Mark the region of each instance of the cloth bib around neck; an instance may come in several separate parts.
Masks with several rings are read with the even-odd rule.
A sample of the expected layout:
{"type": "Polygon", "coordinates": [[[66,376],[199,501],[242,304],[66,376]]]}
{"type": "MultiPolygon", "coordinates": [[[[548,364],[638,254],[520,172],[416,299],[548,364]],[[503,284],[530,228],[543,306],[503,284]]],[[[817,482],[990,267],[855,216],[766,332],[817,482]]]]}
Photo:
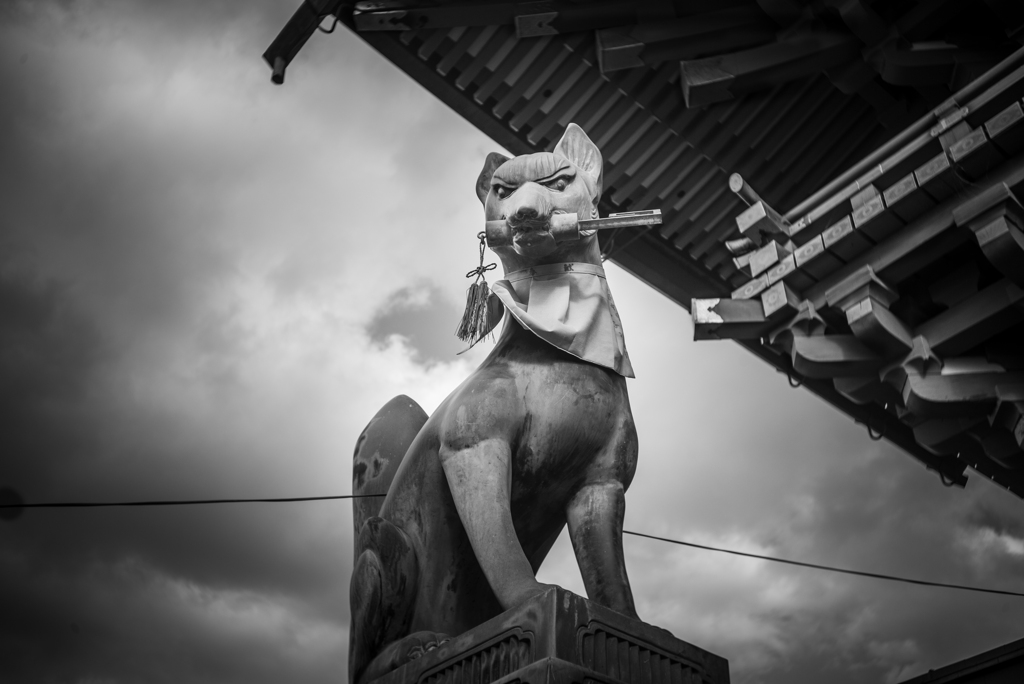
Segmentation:
{"type": "Polygon", "coordinates": [[[625,377],[635,377],[626,349],[621,323],[601,265],[571,262],[538,266],[509,273],[505,278],[494,283],[492,291],[516,320],[543,340],[564,351],[583,360],[608,368],[625,377]]]}

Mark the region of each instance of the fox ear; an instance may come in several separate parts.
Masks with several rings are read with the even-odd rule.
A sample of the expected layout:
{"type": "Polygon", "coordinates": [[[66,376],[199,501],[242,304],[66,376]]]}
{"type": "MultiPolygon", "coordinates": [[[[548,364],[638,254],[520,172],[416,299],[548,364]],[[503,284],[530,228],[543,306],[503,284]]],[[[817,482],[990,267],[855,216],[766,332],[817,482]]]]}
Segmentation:
{"type": "Polygon", "coordinates": [[[553,151],[556,154],[564,157],[588,175],[594,188],[595,202],[600,197],[603,183],[603,162],[601,154],[597,147],[580,127],[574,123],[569,123],[561,139],[556,145],[553,151]]]}
{"type": "Polygon", "coordinates": [[[476,184],[476,193],[482,204],[484,204],[490,189],[491,182],[494,171],[500,166],[510,159],[496,151],[488,154],[485,160],[483,168],[478,177],[476,184]]]}

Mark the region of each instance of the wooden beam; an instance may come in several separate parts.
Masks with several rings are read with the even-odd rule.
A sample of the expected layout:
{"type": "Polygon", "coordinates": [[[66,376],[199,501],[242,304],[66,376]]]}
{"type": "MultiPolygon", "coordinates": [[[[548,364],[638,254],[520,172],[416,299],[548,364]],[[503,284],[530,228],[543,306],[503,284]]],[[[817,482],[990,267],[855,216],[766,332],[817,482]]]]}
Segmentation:
{"type": "Polygon", "coordinates": [[[463,26],[483,26],[492,25],[515,26],[517,38],[524,38],[600,29],[610,27],[635,24],[638,18],[636,3],[608,1],[587,3],[582,6],[566,3],[535,2],[515,3],[470,3],[396,9],[360,9],[358,4],[352,20],[358,32],[396,31],[463,26]]]}
{"type": "Polygon", "coordinates": [[[953,179],[952,165],[946,152],[943,151],[922,165],[914,171],[915,179],[919,187],[937,202],[943,201],[956,193],[956,185],[953,179]]]}
{"type": "Polygon", "coordinates": [[[714,57],[680,63],[682,87],[686,106],[692,108],[732,99],[742,94],[792,81],[860,58],[860,42],[848,34],[818,32],[797,34],[768,45],[714,57]]]}
{"type": "Polygon", "coordinates": [[[932,282],[928,287],[928,294],[931,301],[948,309],[954,307],[963,301],[976,294],[979,290],[980,273],[977,264],[974,260],[969,260],[940,278],[932,282]]]}
{"type": "Polygon", "coordinates": [[[883,192],[883,198],[887,208],[898,216],[905,222],[915,219],[925,211],[933,207],[935,203],[924,191],[920,189],[912,172],[897,181],[883,192]]]}
{"type": "Polygon", "coordinates": [[[948,151],[950,158],[963,174],[972,180],[980,178],[995,166],[1003,161],[1003,157],[995,146],[988,139],[984,127],[979,127],[950,146],[948,151]]]}
{"type": "Polygon", "coordinates": [[[758,244],[762,244],[765,236],[781,235],[790,236],[789,224],[773,209],[764,202],[759,200],[750,206],[736,217],[736,224],[741,234],[758,244]]]}
{"type": "Polygon", "coordinates": [[[821,235],[824,246],[828,252],[844,262],[851,262],[869,249],[873,243],[863,235],[857,234],[851,217],[847,215],[823,231],[821,235]]]}
{"type": "Polygon", "coordinates": [[[1002,331],[1024,320],[1024,290],[1009,280],[1003,279],[987,287],[919,326],[914,330],[914,334],[925,337],[934,351],[943,356],[961,354],[1002,331]]]}
{"type": "Polygon", "coordinates": [[[924,417],[941,418],[984,416],[992,412],[995,407],[997,398],[996,385],[1024,381],[1024,374],[991,372],[947,375],[935,372],[924,375],[909,372],[902,391],[904,406],[913,413],[924,417]]]}
{"type": "Polygon", "coordinates": [[[966,104],[967,111],[965,118],[971,126],[977,127],[1021,98],[1021,82],[1024,77],[1024,66],[1020,66],[1002,77],[999,81],[986,88],[966,104]]]}
{"type": "Polygon", "coordinates": [[[768,279],[770,285],[785,281],[790,286],[800,291],[814,284],[816,281],[805,273],[797,268],[794,256],[790,255],[782,259],[765,273],[768,279]]]}
{"type": "Polygon", "coordinates": [[[873,402],[882,406],[886,404],[898,404],[901,400],[900,395],[887,383],[882,383],[876,374],[846,377],[838,377],[833,379],[833,385],[838,393],[857,404],[868,404],[873,402]]]}
{"type": "Polygon", "coordinates": [[[736,290],[732,292],[731,297],[734,299],[749,299],[756,296],[765,290],[769,285],[766,275],[762,275],[749,281],[736,290]]]}
{"type": "Polygon", "coordinates": [[[797,336],[793,338],[791,355],[793,367],[799,374],[814,378],[829,378],[865,375],[874,373],[882,367],[884,360],[855,337],[851,335],[822,335],[806,337],[797,336]]]}
{"type": "MultiPolygon", "coordinates": [[[[967,188],[962,193],[967,196],[965,202],[962,195],[938,205],[881,244],[874,247],[857,257],[840,269],[804,292],[804,296],[820,308],[826,304],[825,297],[826,292],[861,267],[869,264],[881,277],[886,278],[885,270],[905,257],[918,250],[928,242],[945,234],[954,224],[952,210],[977,199],[983,188],[967,188]]],[[[1024,156],[1009,161],[994,171],[991,178],[992,185],[1003,183],[1012,187],[1024,181],[1024,156]]],[[[954,240],[948,248],[953,249],[958,243],[954,240]]],[[[934,259],[942,256],[943,252],[932,255],[934,259]]]]}
{"type": "Polygon", "coordinates": [[[918,424],[913,429],[915,439],[924,447],[933,453],[943,455],[956,454],[968,448],[972,448],[976,442],[966,432],[971,428],[985,423],[984,415],[971,417],[949,417],[928,420],[918,424]]]}
{"type": "Polygon", "coordinates": [[[762,302],[757,299],[734,299],[711,298],[707,299],[692,299],[691,312],[695,340],[722,339],[751,339],[759,337],[767,322],[762,302]]]}
{"type": "Polygon", "coordinates": [[[439,6],[435,7],[411,7],[403,9],[392,9],[361,11],[357,8],[353,15],[353,21],[357,31],[405,31],[417,29],[463,26],[511,25],[516,15],[516,3],[482,3],[439,6]]]}
{"type": "Polygon", "coordinates": [[[1019,102],[1014,102],[1001,112],[989,119],[984,125],[985,131],[992,142],[1004,156],[1009,157],[1019,152],[1024,145],[1024,112],[1019,102]]]}
{"type": "Polygon", "coordinates": [[[777,29],[756,6],[747,5],[655,22],[603,29],[596,31],[596,50],[602,73],[657,64],[665,61],[690,59],[712,51],[727,52],[748,48],[774,40],[777,29]]]}
{"type": "Polygon", "coordinates": [[[821,235],[817,235],[794,251],[794,257],[797,267],[818,281],[841,266],[843,262],[825,250],[825,246],[821,235]]]}
{"type": "Polygon", "coordinates": [[[747,274],[754,277],[758,276],[792,253],[792,251],[776,241],[772,240],[767,242],[764,246],[751,253],[749,258],[747,274]]]}
{"type": "Polygon", "coordinates": [[[801,300],[798,294],[793,291],[786,283],[780,281],[766,289],[761,295],[761,300],[765,317],[772,322],[779,322],[795,315],[799,308],[801,300]]]}
{"type": "Polygon", "coordinates": [[[887,211],[883,196],[872,184],[850,199],[853,210],[851,217],[854,227],[873,242],[877,244],[903,226],[903,222],[893,212],[887,211]]]}
{"type": "Polygon", "coordinates": [[[993,65],[999,60],[994,53],[962,49],[952,44],[934,43],[915,43],[909,49],[899,48],[895,42],[889,42],[879,49],[869,50],[866,59],[879,73],[883,81],[893,85],[915,87],[931,85],[942,85],[947,86],[951,83],[956,69],[968,65],[993,65]]]}
{"type": "Polygon", "coordinates": [[[278,85],[283,84],[287,66],[312,35],[325,16],[341,11],[337,8],[341,0],[304,0],[264,53],[263,57],[272,69],[271,81],[278,85]]]}

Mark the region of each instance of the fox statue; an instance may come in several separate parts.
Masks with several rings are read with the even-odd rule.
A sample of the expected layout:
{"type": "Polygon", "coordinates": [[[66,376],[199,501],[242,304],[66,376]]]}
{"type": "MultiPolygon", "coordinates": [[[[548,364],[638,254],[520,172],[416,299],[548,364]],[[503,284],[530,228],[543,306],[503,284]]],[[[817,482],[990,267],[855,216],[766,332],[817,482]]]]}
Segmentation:
{"type": "Polygon", "coordinates": [[[566,524],[587,593],[592,601],[636,619],[636,612],[621,547],[625,494],[636,469],[638,444],[625,381],[632,373],[617,312],[606,283],[596,234],[556,244],[549,236],[552,215],[575,212],[581,218],[595,217],[602,188],[602,156],[580,127],[570,124],[553,151],[508,158],[494,152],[488,156],[476,187],[488,221],[506,220],[512,235],[511,245],[495,248],[506,273],[492,288],[506,322],[491,354],[429,417],[409,397],[397,397],[382,408],[359,438],[354,459],[354,493],[387,495],[355,500],[355,560],[350,588],[351,610],[349,682],[365,684],[550,587],[537,581],[536,571],[566,524]]]}

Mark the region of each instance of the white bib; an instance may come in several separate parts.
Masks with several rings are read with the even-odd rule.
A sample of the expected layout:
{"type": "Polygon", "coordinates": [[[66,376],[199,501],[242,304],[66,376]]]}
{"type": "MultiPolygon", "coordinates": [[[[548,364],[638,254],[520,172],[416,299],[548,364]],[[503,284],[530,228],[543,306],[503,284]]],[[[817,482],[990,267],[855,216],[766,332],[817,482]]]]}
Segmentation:
{"type": "Polygon", "coordinates": [[[492,291],[516,320],[543,340],[564,351],[583,360],[608,368],[625,377],[635,377],[626,349],[620,320],[602,268],[598,265],[571,262],[538,266],[509,273],[505,278],[494,283],[492,291]]]}

